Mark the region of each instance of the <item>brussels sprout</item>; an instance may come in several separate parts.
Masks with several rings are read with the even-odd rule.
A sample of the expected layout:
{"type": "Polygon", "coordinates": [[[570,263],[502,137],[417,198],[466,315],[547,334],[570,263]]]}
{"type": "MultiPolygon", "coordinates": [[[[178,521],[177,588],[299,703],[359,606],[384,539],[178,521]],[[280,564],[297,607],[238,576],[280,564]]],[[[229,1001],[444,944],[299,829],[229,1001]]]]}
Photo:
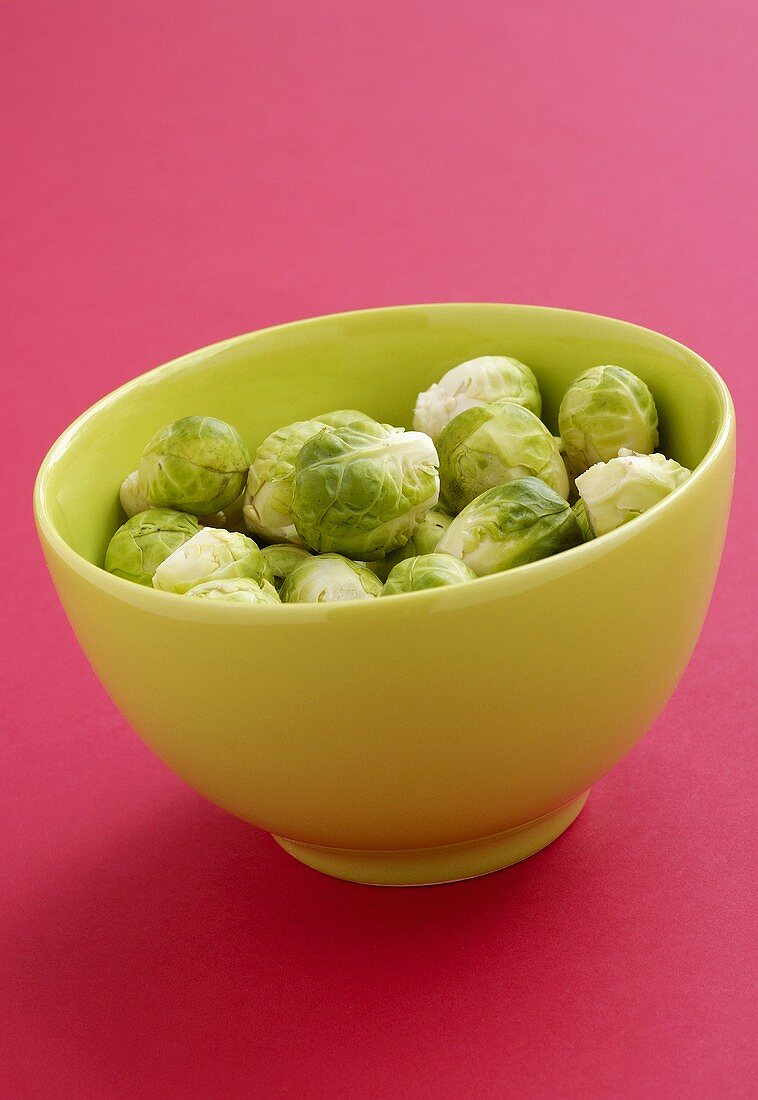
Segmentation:
{"type": "Polygon", "coordinates": [[[537,379],[530,368],[516,359],[504,356],[483,356],[463,363],[447,371],[440,380],[418,396],[414,413],[413,429],[426,432],[435,442],[445,425],[454,417],[466,409],[504,399],[522,405],[539,417],[542,404],[537,379]]]}
{"type": "Polygon", "coordinates": [[[472,501],[452,522],[438,544],[437,551],[459,557],[479,576],[491,574],[546,557],[580,544],[583,540],[577,520],[567,502],[538,478],[526,477],[494,487],[472,501]]]}
{"type": "Polygon", "coordinates": [[[369,568],[385,582],[393,567],[401,561],[417,556],[434,553],[443,534],[452,521],[452,517],[441,511],[438,507],[429,511],[421,521],[414,528],[411,537],[405,545],[395,550],[382,560],[366,563],[369,568]]]}
{"type": "Polygon", "coordinates": [[[551,433],[533,412],[513,402],[499,401],[489,405],[470,408],[458,414],[442,430],[437,443],[440,465],[441,499],[449,510],[458,513],[477,496],[496,485],[528,476],[539,477],[563,498],[568,498],[569,486],[565,465],[551,433]]]}
{"type": "Polygon", "coordinates": [[[443,553],[430,553],[403,560],[394,566],[381,592],[382,596],[397,594],[459,584],[476,579],[476,574],[459,559],[443,553]]]}
{"type": "Polygon", "coordinates": [[[587,514],[586,506],[583,500],[579,499],[572,507],[572,511],[579,525],[583,538],[585,542],[590,541],[596,537],[590,524],[587,514]]]}
{"type": "Polygon", "coordinates": [[[306,544],[318,551],[334,551],[363,561],[380,558],[408,541],[416,525],[437,502],[439,490],[436,449],[427,435],[369,422],[338,428],[325,428],[303,445],[297,457],[292,510],[297,531],[306,544]]]}
{"type": "Polygon", "coordinates": [[[413,530],[411,538],[407,544],[394,553],[403,554],[403,558],[419,555],[427,555],[435,552],[440,539],[452,521],[452,516],[436,508],[429,511],[413,530]]]}
{"type": "Polygon", "coordinates": [[[162,562],[153,575],[153,586],[160,590],[177,593],[185,593],[191,588],[205,581],[247,577],[259,583],[265,580],[271,580],[270,572],[261,551],[253,540],[246,535],[208,527],[202,529],[162,562]]]}
{"type": "Polygon", "coordinates": [[[559,412],[559,428],[569,462],[575,474],[579,474],[598,462],[616,458],[621,448],[628,448],[640,453],[652,453],[658,444],[658,418],[655,403],[647,386],[639,377],[620,367],[611,365],[591,368],[572,382],[562,400],[559,412]]]}
{"type": "Polygon", "coordinates": [[[592,529],[596,536],[603,535],[640,515],[668,495],[690,476],[691,471],[661,454],[639,454],[623,448],[618,457],[604,463],[597,463],[578,477],[576,483],[592,529]]]}
{"type": "Polygon", "coordinates": [[[248,474],[243,513],[248,529],[274,542],[286,541],[300,544],[301,540],[295,528],[291,512],[294,478],[294,462],[302,446],[326,426],[318,420],[296,421],[273,432],[258,447],[248,474]]]}
{"type": "Polygon", "coordinates": [[[372,598],[378,596],[382,589],[382,582],[365,566],[340,555],[328,553],[317,557],[312,556],[298,565],[285,580],[280,592],[282,601],[286,603],[299,603],[345,601],[372,598]]]}
{"type": "Polygon", "coordinates": [[[149,510],[151,506],[139,483],[138,476],[138,471],[135,470],[124,479],[119,491],[120,503],[126,515],[130,518],[144,511],[149,510]]]}
{"type": "Polygon", "coordinates": [[[273,578],[273,582],[276,588],[280,589],[283,582],[296,567],[313,555],[303,547],[287,543],[283,543],[263,547],[261,552],[268,566],[273,578]]]}
{"type": "Polygon", "coordinates": [[[317,415],[314,419],[326,426],[335,427],[340,427],[357,422],[372,422],[373,418],[358,410],[352,409],[341,409],[317,415]]]}
{"type": "Polygon", "coordinates": [[[143,451],[138,470],[139,487],[153,506],[168,506],[198,516],[212,515],[234,502],[244,489],[250,458],[246,446],[236,429],[223,421],[211,417],[191,416],[179,420],[159,430],[143,451]]]}
{"type": "Polygon", "coordinates": [[[115,532],[107,548],[104,566],[107,571],[122,578],[147,586],[151,585],[154,572],[165,559],[198,533],[199,526],[195,517],[174,510],[164,509],[148,509],[132,517],[115,532]]]}
{"type": "Polygon", "coordinates": [[[281,604],[280,598],[274,587],[269,582],[264,580],[260,585],[250,578],[238,577],[233,579],[207,581],[194,586],[187,591],[186,595],[196,598],[230,602],[269,604],[281,604]]]}

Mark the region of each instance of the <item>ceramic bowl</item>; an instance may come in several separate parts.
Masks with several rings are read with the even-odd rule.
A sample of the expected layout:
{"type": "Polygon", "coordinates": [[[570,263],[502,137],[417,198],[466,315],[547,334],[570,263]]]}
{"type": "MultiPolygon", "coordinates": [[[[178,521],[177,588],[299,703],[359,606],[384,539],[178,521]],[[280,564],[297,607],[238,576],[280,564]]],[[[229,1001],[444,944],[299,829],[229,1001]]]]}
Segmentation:
{"type": "Polygon", "coordinates": [[[232,813],[264,829],[297,859],[332,875],[361,882],[408,885],[456,880],[502,868],[539,850],[561,833],[579,813],[590,788],[643,736],[670,696],[697,642],[717,572],[728,517],[734,461],[734,419],[730,396],[716,372],[695,353],[662,335],[616,320],[563,310],[494,304],[453,304],[379,309],[311,319],[252,333],[192,353],[131,381],[90,408],[56,441],[40,468],[34,497],[39,536],[55,586],[82,648],[113,701],[147,745],[194,789],[232,813]],[[593,364],[614,363],[634,371],[650,385],[660,413],[662,451],[695,470],[685,485],[633,523],[568,552],[463,586],[344,604],[251,606],[189,600],[122,581],[101,569],[106,543],[121,521],[117,489],[155,429],[186,414],[209,414],[235,423],[253,448],[274,427],[336,407],[360,407],[380,420],[409,426],[416,394],[461,360],[496,352],[513,355],[532,366],[542,386],[545,420],[554,431],[560,398],[575,375],[593,364]]]}

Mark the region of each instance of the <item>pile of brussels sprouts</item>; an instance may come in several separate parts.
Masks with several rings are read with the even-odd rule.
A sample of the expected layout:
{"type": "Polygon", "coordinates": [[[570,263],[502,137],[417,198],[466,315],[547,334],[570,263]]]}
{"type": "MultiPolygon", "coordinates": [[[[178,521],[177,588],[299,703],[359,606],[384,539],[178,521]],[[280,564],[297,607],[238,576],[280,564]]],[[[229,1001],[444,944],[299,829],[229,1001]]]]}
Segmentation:
{"type": "Polygon", "coordinates": [[[128,520],[113,534],[105,558],[106,571],[140,584],[198,599],[267,604],[365,599],[464,583],[549,556],[607,533],[644,512],[681,484],[691,472],[656,451],[659,419],[653,398],[644,381],[620,366],[594,366],[572,381],[560,405],[558,438],[540,420],[542,402],[537,380],[530,367],[509,356],[486,356],[459,364],[417,397],[412,431],[380,423],[358,410],[337,410],[281,427],[263,440],[252,457],[236,428],[213,417],[189,416],[163,428],[145,446],[138,469],[125,478],[119,496],[128,520]]]}

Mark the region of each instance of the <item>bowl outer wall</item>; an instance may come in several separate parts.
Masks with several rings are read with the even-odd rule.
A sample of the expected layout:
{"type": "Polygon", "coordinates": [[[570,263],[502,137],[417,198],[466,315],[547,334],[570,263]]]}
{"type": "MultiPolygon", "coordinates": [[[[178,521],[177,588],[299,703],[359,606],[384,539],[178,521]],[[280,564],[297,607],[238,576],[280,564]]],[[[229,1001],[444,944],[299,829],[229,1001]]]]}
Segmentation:
{"type": "MultiPolygon", "coordinates": [[[[689,659],[707,609],[724,539],[734,459],[732,423],[688,485],[626,530],[546,561],[467,586],[367,604],[265,609],[259,619],[230,608],[189,612],[188,601],[121,583],[62,551],[44,512],[44,476],[37,492],[38,527],[51,574],[80,643],[114,702],[149,746],[196,790],[246,820],[292,840],[335,847],[388,849],[457,843],[516,827],[571,801],[607,771],[642,736],[666,702],[689,659]]],[[[146,377],[155,386],[161,372],[146,377]]]]}

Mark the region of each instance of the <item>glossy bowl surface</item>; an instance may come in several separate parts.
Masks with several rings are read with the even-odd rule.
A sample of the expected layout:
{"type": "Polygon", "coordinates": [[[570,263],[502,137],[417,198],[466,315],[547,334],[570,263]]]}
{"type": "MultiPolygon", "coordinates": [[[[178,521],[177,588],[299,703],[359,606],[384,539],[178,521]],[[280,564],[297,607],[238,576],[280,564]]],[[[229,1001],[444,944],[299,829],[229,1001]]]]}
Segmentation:
{"type": "Polygon", "coordinates": [[[697,354],[660,334],[609,318],[554,309],[496,304],[454,304],[387,308],[310,319],[245,335],[195,352],[137,378],[94,405],[63,433],[40,466],[34,500],[39,535],[53,580],[80,644],[113,701],[148,745],[191,786],[219,805],[274,834],[287,851],[320,870],[359,881],[406,884],[463,878],[505,866],[543,847],[574,820],[589,789],[644,734],[669,697],[690,657],[707,609],[723,545],[734,466],[734,414],[722,379],[697,354]],[[416,394],[461,360],[498,352],[528,362],[541,382],[546,422],[555,432],[559,399],[574,376],[591,365],[614,362],[642,376],[654,394],[661,419],[661,451],[695,470],[686,484],[644,516],[609,535],[549,559],[465,585],[370,601],[329,605],[246,606],[191,600],[136,586],[100,569],[109,536],[121,521],[117,489],[157,427],[196,412],[232,421],[253,448],[274,427],[337,407],[359,407],[383,421],[409,426],[416,394]]]}

